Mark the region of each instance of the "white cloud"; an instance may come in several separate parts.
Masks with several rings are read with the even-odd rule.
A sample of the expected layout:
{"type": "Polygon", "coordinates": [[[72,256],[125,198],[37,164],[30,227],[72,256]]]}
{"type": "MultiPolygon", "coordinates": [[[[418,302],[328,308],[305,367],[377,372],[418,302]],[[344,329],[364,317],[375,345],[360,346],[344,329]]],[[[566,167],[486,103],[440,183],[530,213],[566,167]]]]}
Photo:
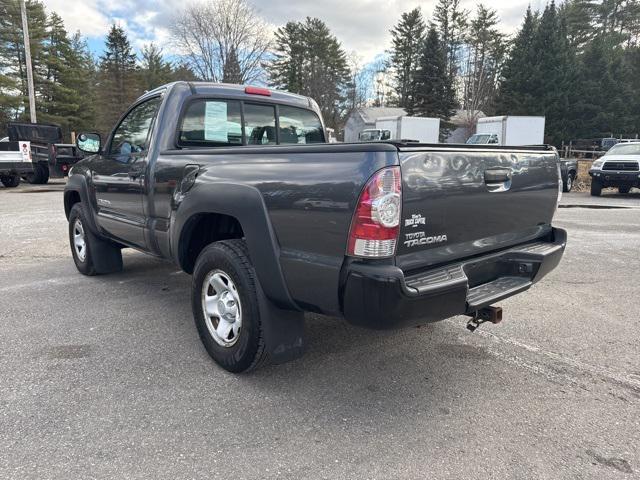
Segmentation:
{"type": "Polygon", "coordinates": [[[110,23],[109,17],[98,4],[97,0],[86,0],[69,2],[68,0],[45,0],[44,3],[48,12],[54,11],[61,16],[65,24],[67,31],[72,32],[80,31],[84,37],[100,37],[105,35],[108,31],[110,23]]]}
{"type": "MultiPolygon", "coordinates": [[[[289,20],[303,20],[308,16],[323,19],[348,52],[355,51],[365,62],[369,62],[378,54],[389,48],[389,31],[399,19],[401,13],[420,6],[427,20],[431,15],[437,0],[325,0],[321,2],[316,0],[249,0],[269,23],[279,27],[289,20]]],[[[48,9],[56,11],[63,19],[69,31],[80,30],[86,37],[97,38],[104,36],[113,21],[120,20],[120,24],[127,29],[133,44],[137,49],[153,41],[165,49],[166,53],[172,53],[169,36],[173,16],[182,3],[174,0],[76,0],[72,2],[61,0],[43,0],[48,9]]],[[[548,0],[493,0],[487,3],[501,15],[503,31],[512,34],[520,23],[529,3],[534,8],[543,8],[548,0]]],[[[475,0],[462,0],[463,7],[473,12],[479,2],[475,0]]],[[[212,0],[190,0],[203,2],[212,0]]]]}

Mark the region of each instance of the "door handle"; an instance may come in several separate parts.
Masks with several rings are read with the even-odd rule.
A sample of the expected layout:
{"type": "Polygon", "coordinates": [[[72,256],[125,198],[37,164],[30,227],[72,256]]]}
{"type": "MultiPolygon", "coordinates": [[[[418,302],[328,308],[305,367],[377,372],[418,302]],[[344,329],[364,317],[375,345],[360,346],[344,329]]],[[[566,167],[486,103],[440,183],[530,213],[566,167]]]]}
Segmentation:
{"type": "Polygon", "coordinates": [[[494,168],[485,170],[484,175],[485,183],[488,185],[494,185],[504,183],[510,181],[512,177],[512,172],[510,168],[494,168]]]}

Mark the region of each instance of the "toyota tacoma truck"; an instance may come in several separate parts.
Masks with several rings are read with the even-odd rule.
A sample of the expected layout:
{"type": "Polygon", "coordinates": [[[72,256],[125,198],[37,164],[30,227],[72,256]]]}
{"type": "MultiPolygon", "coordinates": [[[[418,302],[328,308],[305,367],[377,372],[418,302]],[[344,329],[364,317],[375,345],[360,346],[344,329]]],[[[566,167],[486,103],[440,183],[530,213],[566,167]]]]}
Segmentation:
{"type": "Polygon", "coordinates": [[[304,311],[342,317],[353,324],[380,330],[437,321],[457,315],[468,315],[471,329],[486,321],[498,322],[502,315],[494,303],[528,289],[558,265],[566,244],[566,231],[551,226],[562,188],[557,153],[552,147],[507,147],[387,143],[327,144],[319,108],[311,98],[262,88],[200,83],[175,82],[144,94],[126,111],[106,140],[91,132],[77,136],[78,147],[91,154],[73,167],[63,194],[71,251],[77,270],[88,276],[122,270],[121,248],[130,247],[174,262],[192,277],[191,304],[197,330],[206,350],[219,365],[232,372],[247,371],[267,362],[280,363],[300,356],[305,348],[304,311]]]}

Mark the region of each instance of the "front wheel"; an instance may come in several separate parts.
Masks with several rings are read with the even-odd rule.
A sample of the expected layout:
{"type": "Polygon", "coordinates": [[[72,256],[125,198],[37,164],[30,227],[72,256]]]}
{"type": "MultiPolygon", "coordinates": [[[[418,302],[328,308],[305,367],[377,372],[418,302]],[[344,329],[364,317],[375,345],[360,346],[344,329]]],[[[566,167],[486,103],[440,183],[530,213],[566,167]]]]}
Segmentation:
{"type": "Polygon", "coordinates": [[[595,179],[592,179],[591,186],[591,190],[590,192],[592,196],[600,196],[601,194],[602,189],[602,185],[600,181],[595,179]]]}
{"type": "Polygon", "coordinates": [[[632,187],[626,186],[622,187],[619,187],[618,190],[620,194],[627,194],[630,192],[631,188],[632,187]]]}
{"type": "Polygon", "coordinates": [[[69,214],[69,238],[71,250],[74,262],[79,272],[85,275],[90,276],[101,274],[110,273],[122,270],[122,257],[120,248],[116,245],[104,239],[100,238],[90,230],[87,216],[82,203],[76,203],[72,208],[69,214]]]}
{"type": "Polygon", "coordinates": [[[192,283],[192,308],[195,322],[201,340],[208,353],[218,365],[230,372],[239,373],[255,369],[267,360],[263,329],[258,301],[256,274],[249,258],[246,243],[242,240],[225,240],[208,245],[200,254],[196,262],[192,283]]]}
{"type": "Polygon", "coordinates": [[[572,189],[574,182],[574,174],[568,172],[566,181],[563,182],[563,192],[570,192],[572,189]]]}
{"type": "Polygon", "coordinates": [[[7,175],[9,176],[4,176],[0,177],[0,180],[4,187],[9,188],[14,188],[18,186],[20,182],[20,176],[18,175],[7,175]]]}

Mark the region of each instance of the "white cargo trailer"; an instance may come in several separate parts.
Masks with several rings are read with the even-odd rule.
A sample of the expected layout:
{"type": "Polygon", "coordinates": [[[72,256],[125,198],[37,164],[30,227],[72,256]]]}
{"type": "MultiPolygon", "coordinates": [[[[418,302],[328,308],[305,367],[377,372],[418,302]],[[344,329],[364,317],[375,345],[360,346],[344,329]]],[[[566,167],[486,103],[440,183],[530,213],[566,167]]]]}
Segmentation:
{"type": "Polygon", "coordinates": [[[438,143],[440,130],[440,119],[436,118],[401,116],[394,116],[392,117],[384,117],[376,119],[376,129],[383,131],[387,130],[390,131],[390,140],[406,140],[415,141],[421,143],[438,143]]]}
{"type": "Polygon", "coordinates": [[[497,116],[495,117],[487,117],[478,119],[477,123],[476,132],[467,142],[469,144],[492,144],[512,146],[539,145],[544,144],[545,117],[525,116],[497,116]]]}

